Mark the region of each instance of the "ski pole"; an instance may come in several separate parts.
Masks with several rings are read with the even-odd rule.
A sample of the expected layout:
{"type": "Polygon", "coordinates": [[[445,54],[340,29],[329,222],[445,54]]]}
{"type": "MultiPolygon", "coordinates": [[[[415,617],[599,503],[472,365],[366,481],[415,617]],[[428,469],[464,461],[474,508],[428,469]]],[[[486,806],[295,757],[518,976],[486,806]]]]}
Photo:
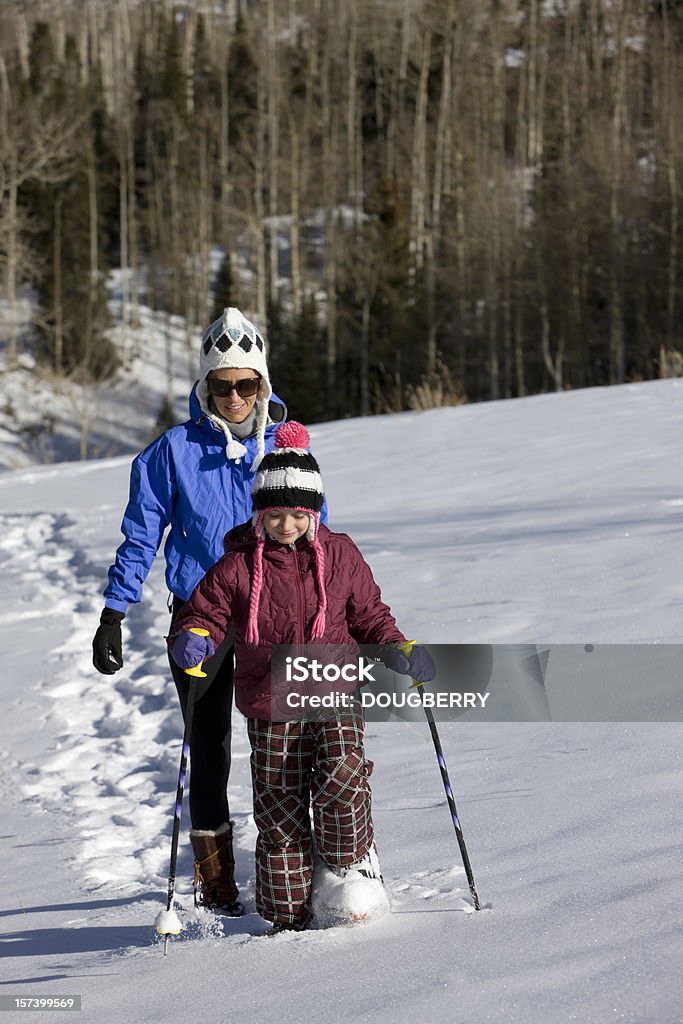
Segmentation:
{"type": "MultiPolygon", "coordinates": [[[[160,911],[155,921],[156,932],[164,936],[164,956],[167,955],[169,937],[180,933],[182,925],[172,907],[175,894],[175,888],[177,857],[187,763],[197,687],[191,684],[189,690],[185,714],[185,720],[175,805],[169,871],[166,911],[160,911]]],[[[206,677],[206,673],[202,671],[201,661],[198,665],[184,670],[186,674],[192,677],[206,677]]],[[[209,631],[193,627],[190,631],[202,636],[209,636],[209,631]]]]}
{"type": "MultiPolygon", "coordinates": [[[[481,907],[477,892],[474,877],[457,811],[446,763],[432,710],[422,700],[422,705],[427,719],[432,737],[452,820],[475,909],[480,911],[481,907]]],[[[398,644],[398,648],[408,657],[416,641],[413,640],[398,644]]],[[[424,683],[413,679],[413,687],[417,688],[422,692],[424,683]]]]}

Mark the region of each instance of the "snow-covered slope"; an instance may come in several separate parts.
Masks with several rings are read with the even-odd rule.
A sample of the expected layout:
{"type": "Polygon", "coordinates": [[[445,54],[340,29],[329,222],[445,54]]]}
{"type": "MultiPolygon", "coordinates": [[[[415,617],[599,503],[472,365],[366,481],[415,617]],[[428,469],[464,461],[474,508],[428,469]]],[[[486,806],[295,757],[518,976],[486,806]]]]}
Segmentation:
{"type": "MultiPolygon", "coordinates": [[[[182,846],[178,887],[187,927],[164,960],[150,924],[163,904],[180,739],[180,717],[165,662],[166,596],[160,563],[125,621],[126,668],[114,677],[100,677],[90,666],[90,643],[127,490],[128,457],[21,470],[0,477],[0,659],[0,740],[6,797],[1,834],[0,996],[81,994],[83,1021],[161,1022],[212,1017],[250,1024],[267,1020],[388,1024],[398,1019],[437,1022],[656,1022],[680,1022],[680,884],[681,726],[676,724],[441,724],[440,729],[481,898],[491,909],[473,913],[428,732],[420,723],[371,723],[368,728],[378,842],[393,913],[364,928],[261,937],[265,925],[253,912],[253,842],[247,744],[242,720],[235,714],[234,766],[230,789],[237,836],[237,874],[249,913],[240,921],[208,923],[191,910],[189,852],[182,846]]],[[[426,642],[681,642],[683,593],[681,434],[683,426],[683,381],[665,381],[319,426],[311,432],[329,499],[333,528],[348,531],[362,547],[403,630],[426,642]]]]}
{"type": "MultiPolygon", "coordinates": [[[[156,424],[165,401],[170,401],[177,422],[187,416],[187,389],[196,377],[199,331],[187,337],[185,319],[135,305],[133,322],[127,327],[119,320],[110,333],[122,364],[113,379],[97,383],[80,384],[76,379],[57,378],[48,366],[36,362],[29,352],[21,354],[19,368],[9,373],[4,366],[4,353],[0,351],[0,471],[83,458],[103,458],[139,450],[157,434],[156,424]]],[[[118,301],[112,300],[113,313],[118,314],[118,301]]],[[[115,275],[112,275],[112,289],[116,289],[115,275]]]]}

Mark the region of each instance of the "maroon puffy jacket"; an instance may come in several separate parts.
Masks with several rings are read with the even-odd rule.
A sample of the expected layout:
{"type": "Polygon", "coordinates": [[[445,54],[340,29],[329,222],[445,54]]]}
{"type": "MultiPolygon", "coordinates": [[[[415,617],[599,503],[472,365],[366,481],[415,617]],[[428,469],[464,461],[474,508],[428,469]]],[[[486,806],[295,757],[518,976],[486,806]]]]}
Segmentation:
{"type": "MultiPolygon", "coordinates": [[[[258,620],[260,639],[258,646],[249,646],[245,641],[256,539],[251,523],[233,529],[225,538],[225,555],[208,571],[174,621],[174,635],[194,627],[207,629],[216,647],[222,642],[231,624],[235,626],[235,699],[238,708],[246,717],[270,718],[271,662],[271,644],[309,644],[312,624],[319,607],[313,550],[305,538],[300,538],[292,548],[266,538],[263,556],[263,585],[260,598],[258,620]]],[[[325,584],[327,596],[326,628],[319,644],[384,644],[405,641],[388,606],[382,602],[380,590],[358,548],[346,534],[335,533],[320,524],[318,537],[325,554],[325,584]]]]}

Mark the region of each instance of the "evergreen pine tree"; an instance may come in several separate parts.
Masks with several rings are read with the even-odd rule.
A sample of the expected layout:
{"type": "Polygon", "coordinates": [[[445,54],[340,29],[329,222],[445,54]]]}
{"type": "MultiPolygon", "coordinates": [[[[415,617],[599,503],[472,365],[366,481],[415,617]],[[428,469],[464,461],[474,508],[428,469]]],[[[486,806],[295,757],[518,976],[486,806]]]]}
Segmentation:
{"type": "Polygon", "coordinates": [[[213,284],[213,304],[210,318],[212,322],[222,315],[224,309],[230,306],[240,307],[240,299],[239,292],[232,269],[230,252],[226,251],[220,264],[213,284]]]}

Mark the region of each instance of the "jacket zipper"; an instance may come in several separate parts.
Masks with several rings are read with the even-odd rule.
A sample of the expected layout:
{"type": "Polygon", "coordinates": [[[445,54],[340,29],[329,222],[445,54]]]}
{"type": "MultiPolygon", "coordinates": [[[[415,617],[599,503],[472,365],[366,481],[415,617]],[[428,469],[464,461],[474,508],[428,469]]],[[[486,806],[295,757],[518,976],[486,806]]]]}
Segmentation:
{"type": "Polygon", "coordinates": [[[292,543],[291,548],[294,560],[294,566],[295,582],[297,594],[297,643],[301,644],[305,644],[305,636],[304,632],[305,626],[305,595],[300,573],[299,568],[298,552],[292,543]]]}

